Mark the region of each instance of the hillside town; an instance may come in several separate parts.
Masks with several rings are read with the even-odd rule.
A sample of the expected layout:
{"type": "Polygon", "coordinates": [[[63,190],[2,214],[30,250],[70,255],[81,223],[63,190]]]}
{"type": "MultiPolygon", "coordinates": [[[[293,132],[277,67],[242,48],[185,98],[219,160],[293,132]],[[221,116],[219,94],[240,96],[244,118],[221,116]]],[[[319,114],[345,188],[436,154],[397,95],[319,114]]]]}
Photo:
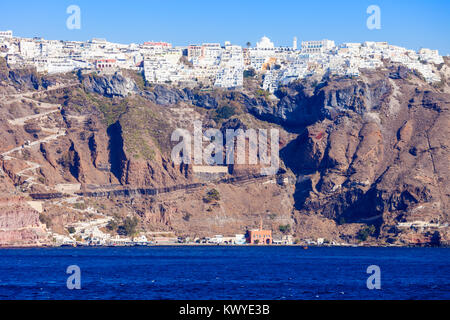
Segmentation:
{"type": "MultiPolygon", "coordinates": [[[[258,76],[262,90],[273,93],[281,86],[302,79],[335,76],[364,79],[363,70],[382,68],[388,62],[399,63],[410,69],[425,82],[432,83],[441,81],[439,70],[445,59],[435,50],[421,49],[417,52],[383,42],[346,43],[338,44],[331,40],[302,41],[298,49],[296,37],[290,47],[278,47],[265,35],[253,47],[250,42],[244,47],[229,42],[194,44],[183,47],[164,42],[149,42],[127,45],[108,42],[104,39],[94,39],[85,42],[45,40],[41,38],[26,39],[14,36],[12,31],[0,31],[0,55],[8,64],[6,71],[31,67],[41,74],[55,74],[82,71],[83,73],[114,74],[123,70],[131,70],[142,74],[149,84],[170,84],[186,87],[221,88],[228,89],[244,87],[244,78],[258,76]]],[[[75,150],[75,141],[81,145],[87,140],[90,159],[96,147],[96,135],[86,139],[85,131],[88,124],[94,133],[103,129],[84,114],[67,114],[62,102],[44,98],[50,90],[56,97],[60,88],[71,88],[75,85],[69,81],[44,90],[27,92],[20,88],[2,97],[3,102],[16,112],[5,119],[9,134],[24,131],[23,138],[13,137],[0,155],[0,159],[8,164],[0,167],[0,177],[12,176],[17,178],[16,191],[25,194],[34,188],[39,191],[30,195],[34,201],[27,201],[28,205],[41,215],[48,208],[68,208],[76,214],[86,214],[87,218],[70,221],[66,228],[55,231],[46,226],[45,232],[54,245],[69,246],[113,246],[199,244],[222,245],[352,245],[361,240],[363,244],[371,230],[362,229],[361,239],[344,237],[338,240],[322,233],[292,237],[289,224],[259,226],[249,223],[243,227],[226,230],[212,230],[202,233],[166,232],[157,232],[155,228],[145,232],[123,232],[123,227],[102,209],[91,207],[83,208],[86,195],[93,192],[80,192],[83,182],[85,188],[95,190],[113,186],[110,174],[108,180],[111,186],[103,182],[85,183],[78,177],[79,157],[75,150]],[[68,166],[71,177],[51,184],[43,177],[46,160],[53,169],[63,170],[68,166]],[[62,153],[59,143],[65,139],[70,141],[67,155],[57,156],[62,153]],[[56,161],[46,159],[51,143],[55,143],[56,161]],[[15,106],[33,107],[33,113],[17,111],[15,106]],[[31,148],[42,156],[36,160],[32,157],[31,148]],[[77,124],[81,127],[80,142],[77,141],[77,124]],[[66,161],[72,153],[74,163],[66,161]],[[22,162],[22,167],[7,166],[22,162]]],[[[432,214],[393,221],[395,233],[401,234],[401,244],[429,244],[434,234],[448,229],[448,221],[434,218],[432,214]]],[[[193,173],[196,177],[227,174],[229,167],[192,166],[193,173]]],[[[326,130],[314,128],[307,134],[313,144],[332,140],[323,138],[326,130]]],[[[436,101],[427,96],[410,97],[411,90],[404,97],[409,108],[415,103],[436,101]]],[[[100,172],[111,172],[111,165],[105,157],[102,162],[92,161],[92,165],[100,172]]],[[[392,81],[393,106],[400,107],[401,89],[392,81]]],[[[279,180],[265,181],[264,185],[288,186],[290,180],[284,177],[281,184],[279,180]]],[[[406,121],[405,128],[396,128],[393,135],[401,138],[412,124],[406,121]]],[[[173,111],[175,121],[179,121],[177,111],[185,117],[183,108],[175,105],[166,115],[173,111]]],[[[100,136],[98,145],[110,138],[112,124],[104,132],[105,138],[100,136]]],[[[341,192],[344,184],[337,181],[328,192],[341,192]]],[[[434,205],[416,205],[415,210],[434,210],[434,205]]],[[[166,207],[160,207],[161,223],[168,223],[165,217],[166,207]]],[[[187,211],[180,219],[188,223],[191,214],[187,211]]],[[[415,147],[406,150],[412,157],[418,153],[415,147]]],[[[48,225],[39,217],[40,223],[32,228],[48,225]]],[[[382,135],[374,125],[374,136],[382,135]]],[[[400,149],[402,141],[396,141],[395,148],[400,149]]],[[[282,194],[276,190],[272,194],[281,198],[282,194]]],[[[192,112],[191,106],[186,106],[187,112],[192,112]]],[[[157,194],[161,188],[151,188],[157,194]]],[[[105,191],[104,196],[114,195],[105,191]]],[[[369,89],[366,94],[373,97],[369,89]]],[[[427,143],[431,140],[426,133],[427,143]]],[[[210,207],[206,212],[215,210],[210,207]]]]}
{"type": "Polygon", "coordinates": [[[0,57],[5,58],[9,66],[16,68],[31,66],[36,68],[37,72],[53,74],[70,72],[78,70],[107,73],[113,73],[122,69],[134,70],[142,73],[148,83],[163,84],[173,84],[185,86],[198,86],[225,88],[238,88],[243,86],[244,77],[249,74],[261,74],[263,78],[262,89],[273,92],[281,85],[316,75],[329,75],[357,77],[362,69],[374,69],[382,66],[385,60],[400,63],[422,75],[427,82],[432,83],[440,81],[439,75],[434,72],[433,65],[443,64],[443,57],[439,55],[438,51],[424,48],[416,51],[382,42],[347,43],[337,44],[333,40],[303,41],[298,49],[296,36],[291,47],[276,46],[268,37],[264,36],[253,47],[250,42],[244,47],[227,42],[223,44],[217,43],[192,44],[187,46],[175,46],[166,42],[146,42],[142,44],[121,44],[109,42],[104,39],[93,39],[85,42],[75,41],[46,40],[38,37],[30,38],[15,37],[13,31],[0,31],[0,57]]]}

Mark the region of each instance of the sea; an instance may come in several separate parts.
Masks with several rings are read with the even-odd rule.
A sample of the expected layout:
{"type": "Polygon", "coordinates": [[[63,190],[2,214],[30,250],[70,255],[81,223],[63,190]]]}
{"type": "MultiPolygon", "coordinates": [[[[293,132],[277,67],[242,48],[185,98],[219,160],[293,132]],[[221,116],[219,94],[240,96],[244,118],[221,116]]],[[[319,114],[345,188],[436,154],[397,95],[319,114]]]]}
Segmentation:
{"type": "Polygon", "coordinates": [[[390,299],[398,300],[421,299],[450,299],[450,248],[352,247],[320,247],[278,246],[154,246],[150,247],[107,247],[0,249],[0,300],[130,300],[223,300],[367,300],[390,299]]]}

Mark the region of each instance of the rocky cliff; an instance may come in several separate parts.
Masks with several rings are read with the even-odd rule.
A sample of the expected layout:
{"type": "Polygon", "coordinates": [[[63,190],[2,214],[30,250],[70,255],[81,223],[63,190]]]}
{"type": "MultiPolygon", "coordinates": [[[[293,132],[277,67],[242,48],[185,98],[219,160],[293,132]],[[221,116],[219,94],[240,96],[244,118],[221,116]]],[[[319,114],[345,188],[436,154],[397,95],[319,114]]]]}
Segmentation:
{"type": "Polygon", "coordinates": [[[298,177],[295,207],[301,212],[316,213],[341,223],[356,222],[369,223],[378,227],[379,236],[396,237],[400,230],[391,227],[401,222],[418,220],[445,225],[449,220],[448,212],[449,190],[449,168],[446,163],[449,157],[448,141],[449,127],[449,107],[450,97],[447,93],[439,92],[426,85],[418,86],[410,74],[405,78],[392,77],[393,69],[386,73],[365,75],[363,79],[328,82],[316,89],[312,98],[318,119],[312,124],[305,126],[303,132],[283,150],[285,161],[298,177]]]}
{"type": "Polygon", "coordinates": [[[39,221],[39,213],[35,210],[31,208],[23,198],[18,197],[14,198],[4,198],[0,200],[0,247],[5,246],[38,246],[50,244],[44,225],[39,221]]]}
{"type": "MultiPolygon", "coordinates": [[[[56,90],[36,91],[36,86],[29,86],[30,94],[18,98],[12,94],[13,83],[30,78],[9,73],[1,82],[6,94],[2,100],[1,143],[2,186],[11,194],[19,192],[25,197],[35,195],[43,199],[43,213],[53,221],[52,229],[67,235],[66,226],[81,219],[93,219],[92,212],[120,219],[129,216],[138,216],[142,232],[163,230],[191,236],[209,236],[213,233],[226,234],[240,233],[258,225],[260,219],[278,234],[286,224],[296,239],[325,238],[330,241],[411,244],[419,237],[426,243],[437,231],[443,243],[448,241],[449,161],[449,89],[445,82],[439,87],[429,85],[412,71],[397,65],[388,65],[382,69],[353,78],[324,77],[321,81],[299,81],[280,87],[274,95],[247,87],[237,91],[190,88],[146,84],[138,75],[128,72],[106,75],[74,75],[52,80],[56,83],[70,82],[71,86],[56,90]],[[231,166],[225,176],[195,174],[191,165],[175,165],[171,159],[171,135],[176,127],[191,130],[194,120],[201,120],[205,126],[221,129],[276,128],[280,131],[281,176],[261,180],[255,176],[259,166],[231,166]],[[204,195],[214,187],[219,193],[220,201],[207,202],[204,195]],[[160,190],[165,192],[136,192],[132,190],[160,190]],[[360,233],[366,229],[371,231],[365,236],[360,233]]],[[[442,79],[448,79],[448,65],[442,68],[442,79]]]]}

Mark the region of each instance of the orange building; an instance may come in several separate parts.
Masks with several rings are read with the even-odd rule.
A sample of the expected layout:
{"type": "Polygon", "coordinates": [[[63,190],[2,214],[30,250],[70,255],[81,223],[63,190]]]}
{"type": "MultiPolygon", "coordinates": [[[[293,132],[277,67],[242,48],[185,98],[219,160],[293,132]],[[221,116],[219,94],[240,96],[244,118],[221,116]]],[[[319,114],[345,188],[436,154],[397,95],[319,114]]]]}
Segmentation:
{"type": "Polygon", "coordinates": [[[272,231],[270,230],[263,230],[262,227],[262,221],[261,221],[259,229],[249,230],[247,234],[247,242],[251,244],[264,244],[264,245],[268,244],[272,244],[272,231]]]}
{"type": "Polygon", "coordinates": [[[101,59],[95,61],[95,65],[96,69],[101,70],[109,69],[113,69],[117,67],[117,61],[114,59],[101,59]]]}

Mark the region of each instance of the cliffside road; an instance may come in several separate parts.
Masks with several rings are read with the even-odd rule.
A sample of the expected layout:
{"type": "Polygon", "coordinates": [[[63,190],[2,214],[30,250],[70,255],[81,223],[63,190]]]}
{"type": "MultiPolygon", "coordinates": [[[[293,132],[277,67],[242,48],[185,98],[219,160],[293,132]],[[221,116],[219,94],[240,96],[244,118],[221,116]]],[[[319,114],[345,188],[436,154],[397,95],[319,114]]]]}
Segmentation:
{"type": "MultiPolygon", "coordinates": [[[[139,195],[153,195],[173,193],[182,190],[197,190],[206,186],[215,187],[213,186],[220,183],[224,184],[237,185],[242,186],[253,183],[258,182],[264,185],[269,184],[277,184],[277,181],[286,181],[287,178],[281,173],[274,178],[270,176],[251,175],[241,176],[237,176],[230,178],[224,178],[208,183],[198,183],[178,185],[162,188],[125,188],[121,186],[119,188],[105,191],[77,192],[75,194],[80,197],[95,198],[108,198],[118,196],[129,197],[139,195]]],[[[62,193],[49,193],[45,194],[41,193],[37,193],[29,195],[36,199],[55,199],[64,197],[66,195],[62,193]]],[[[103,186],[94,186],[95,188],[102,189],[103,186]]],[[[59,200],[55,204],[57,205],[61,203],[59,200]]]]}
{"type": "MultiPolygon", "coordinates": [[[[5,194],[19,194],[25,201],[38,203],[53,235],[59,234],[65,242],[68,227],[76,226],[76,235],[85,238],[98,232],[111,217],[119,226],[128,218],[135,218],[142,234],[158,231],[169,231],[194,238],[241,233],[258,225],[262,218],[265,229],[272,230],[274,238],[282,233],[280,226],[289,227],[289,234],[298,241],[325,239],[330,243],[391,245],[429,244],[436,231],[444,243],[450,243],[448,208],[448,128],[450,95],[416,76],[411,70],[387,63],[384,68],[351,78],[335,76],[320,80],[304,79],[282,87],[272,95],[261,91],[256,81],[243,90],[201,90],[178,87],[172,84],[140,86],[135,73],[80,75],[76,90],[54,89],[51,94],[30,92],[9,96],[17,102],[3,104],[4,144],[0,153],[4,170],[8,174],[3,178],[5,194]],[[222,167],[178,165],[171,160],[171,134],[177,127],[191,131],[195,120],[203,122],[202,132],[212,127],[221,130],[278,129],[279,135],[280,171],[276,176],[260,176],[262,164],[238,164],[222,167]],[[229,115],[221,106],[233,106],[229,115]],[[90,229],[90,234],[78,233],[79,229],[90,229]]],[[[54,83],[68,79],[59,77],[54,83]]]]}
{"type": "MultiPolygon", "coordinates": [[[[39,124],[38,123],[39,128],[43,131],[49,132],[53,134],[31,142],[26,143],[21,146],[16,147],[2,153],[1,154],[3,160],[9,161],[20,160],[10,155],[16,152],[38,146],[42,143],[46,143],[58,139],[58,138],[66,135],[66,130],[59,128],[46,128],[39,124]]],[[[18,95],[14,95],[14,99],[23,99],[38,104],[39,108],[47,109],[54,108],[52,110],[37,114],[22,117],[7,121],[12,125],[22,126],[29,121],[37,121],[42,118],[47,117],[52,114],[60,112],[60,105],[56,104],[46,103],[39,102],[31,98],[24,98],[25,93],[18,95]]],[[[31,187],[33,184],[39,185],[49,191],[49,187],[41,183],[35,181],[36,179],[31,173],[42,166],[40,164],[30,161],[26,161],[28,168],[24,169],[19,172],[15,173],[17,176],[26,178],[25,182],[31,187]],[[30,172],[29,174],[25,174],[26,172],[30,172]]],[[[68,86],[61,86],[54,89],[59,89],[68,86]]],[[[4,174],[3,170],[0,167],[0,173],[4,174]]]]}
{"type": "MultiPolygon", "coordinates": [[[[1,154],[5,161],[12,161],[19,160],[9,155],[17,151],[33,147],[34,146],[57,139],[62,136],[66,135],[66,131],[53,135],[49,136],[39,140],[34,141],[26,145],[19,147],[14,148],[5,152],[1,154]]],[[[41,165],[27,160],[27,164],[31,166],[15,174],[20,177],[23,176],[28,178],[24,181],[29,183],[30,188],[34,184],[40,185],[46,190],[50,190],[49,187],[41,183],[35,181],[35,177],[31,175],[25,175],[24,173],[29,171],[33,171],[41,167],[41,165]]],[[[3,173],[3,169],[2,171],[0,167],[0,173],[3,173]]]]}
{"type": "Polygon", "coordinates": [[[32,98],[32,95],[51,92],[57,90],[69,88],[79,86],[79,83],[70,83],[66,84],[58,84],[54,86],[48,87],[47,89],[43,89],[35,91],[30,91],[19,93],[8,95],[4,95],[0,96],[0,101],[5,99],[10,101],[19,100],[23,98],[32,98]]]}
{"type": "Polygon", "coordinates": [[[60,131],[58,134],[51,135],[46,137],[29,143],[29,144],[18,147],[16,147],[5,152],[1,154],[1,155],[5,157],[17,151],[33,147],[34,146],[57,139],[62,136],[66,135],[66,132],[61,130],[60,131]]]}
{"type": "MultiPolygon", "coordinates": [[[[59,105],[46,102],[38,101],[34,99],[26,97],[22,97],[24,98],[13,100],[16,101],[22,101],[30,102],[36,104],[36,107],[40,109],[53,109],[58,107],[59,105]]],[[[13,101],[8,101],[11,102],[13,101]]]]}
{"type": "Polygon", "coordinates": [[[59,109],[55,109],[47,112],[41,113],[35,115],[25,116],[26,117],[19,118],[12,120],[8,120],[9,123],[13,125],[24,125],[25,123],[26,122],[32,120],[36,120],[49,115],[55,113],[59,111],[59,109]]]}

